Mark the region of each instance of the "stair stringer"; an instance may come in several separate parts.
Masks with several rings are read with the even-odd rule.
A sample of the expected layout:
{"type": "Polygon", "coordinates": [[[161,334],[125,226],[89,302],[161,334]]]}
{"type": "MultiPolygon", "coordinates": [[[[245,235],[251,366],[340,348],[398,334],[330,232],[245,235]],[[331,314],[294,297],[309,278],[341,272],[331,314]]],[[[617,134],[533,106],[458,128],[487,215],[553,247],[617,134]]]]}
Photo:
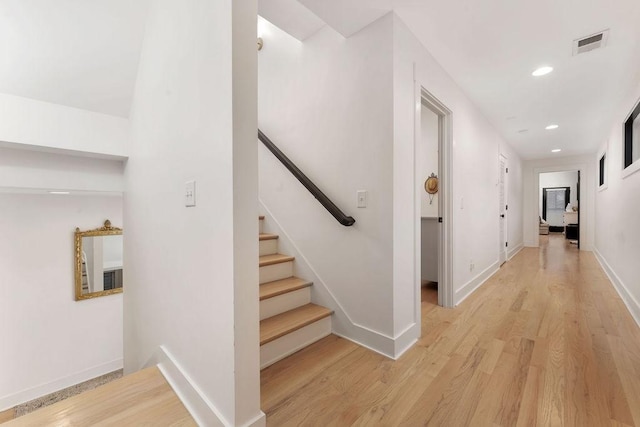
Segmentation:
{"type": "Polygon", "coordinates": [[[416,342],[414,329],[417,325],[412,325],[395,338],[356,323],[352,319],[302,252],[295,244],[286,231],[260,198],[260,210],[266,214],[263,222],[264,232],[271,233],[279,235],[279,252],[295,256],[294,269],[294,275],[313,282],[311,289],[311,301],[316,304],[324,306],[333,310],[332,323],[332,333],[392,359],[396,359],[416,342]]]}

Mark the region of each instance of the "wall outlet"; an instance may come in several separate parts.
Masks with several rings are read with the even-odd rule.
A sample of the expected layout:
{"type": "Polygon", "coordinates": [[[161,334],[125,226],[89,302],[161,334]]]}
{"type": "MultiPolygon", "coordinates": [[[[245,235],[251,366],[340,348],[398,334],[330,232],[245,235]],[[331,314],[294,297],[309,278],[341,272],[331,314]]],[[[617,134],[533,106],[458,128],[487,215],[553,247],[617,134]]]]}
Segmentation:
{"type": "Polygon", "coordinates": [[[195,189],[195,181],[189,181],[185,183],[185,196],[184,194],[185,202],[185,207],[192,207],[196,206],[195,189]]]}

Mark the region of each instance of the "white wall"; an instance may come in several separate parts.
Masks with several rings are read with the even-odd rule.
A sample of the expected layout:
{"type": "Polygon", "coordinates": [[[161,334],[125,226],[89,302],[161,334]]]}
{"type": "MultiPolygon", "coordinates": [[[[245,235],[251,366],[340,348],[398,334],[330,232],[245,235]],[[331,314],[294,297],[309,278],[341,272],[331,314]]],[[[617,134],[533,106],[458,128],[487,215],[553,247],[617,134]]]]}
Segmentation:
{"type": "Polygon", "coordinates": [[[122,294],[74,302],[74,228],[91,229],[101,226],[105,219],[110,219],[115,226],[122,226],[122,197],[87,196],[83,197],[46,195],[0,194],[0,335],[3,343],[0,347],[0,411],[18,404],[118,369],[122,367],[123,342],[122,335],[122,294]]]}
{"type": "Polygon", "coordinates": [[[561,172],[552,172],[540,174],[539,201],[539,215],[542,216],[543,198],[543,188],[564,187],[570,187],[570,198],[569,202],[574,206],[578,206],[578,194],[577,189],[578,175],[578,171],[563,171],[561,172]]]}
{"type": "Polygon", "coordinates": [[[596,166],[592,159],[593,156],[572,156],[570,157],[555,157],[546,159],[528,160],[523,163],[524,207],[524,246],[537,247],[539,243],[539,211],[540,183],[539,178],[541,173],[558,172],[572,170],[580,170],[581,174],[580,227],[580,242],[581,250],[592,251],[594,239],[594,196],[596,189],[596,166]]]}
{"type": "Polygon", "coordinates": [[[509,223],[509,244],[513,247],[521,247],[521,194],[518,190],[522,162],[446,72],[412,34],[398,17],[394,15],[394,200],[394,326],[396,335],[419,322],[414,304],[416,289],[416,264],[420,260],[413,257],[413,242],[419,239],[419,223],[415,217],[413,185],[415,181],[413,171],[414,111],[419,104],[419,86],[423,87],[452,111],[453,133],[453,242],[453,279],[454,299],[457,304],[468,295],[498,268],[499,231],[498,194],[499,153],[504,153],[508,159],[509,223]],[[472,260],[476,269],[469,269],[472,260]]]}
{"type": "Polygon", "coordinates": [[[434,112],[423,106],[421,110],[421,136],[420,143],[416,145],[417,184],[420,188],[421,217],[438,217],[438,204],[439,198],[437,193],[433,195],[430,201],[430,196],[424,189],[424,183],[432,173],[438,176],[438,137],[439,133],[438,116],[434,112]]]}
{"type": "Polygon", "coordinates": [[[0,94],[0,146],[16,147],[54,151],[71,152],[97,157],[106,157],[125,158],[127,154],[129,123],[128,119],[89,111],[6,94],[0,94]]]}
{"type": "Polygon", "coordinates": [[[314,283],[314,288],[325,288],[336,297],[321,298],[315,301],[339,312],[336,318],[349,317],[350,323],[334,322],[334,331],[393,356],[392,271],[392,140],[393,136],[392,51],[392,21],[389,15],[346,39],[327,26],[302,43],[267,22],[262,20],[264,47],[259,54],[259,127],[342,210],[357,220],[351,228],[340,225],[270,152],[259,143],[260,198],[308,260],[322,281],[314,283]],[[368,190],[368,207],[361,209],[356,207],[356,190],[368,190]]]}
{"type": "MultiPolygon", "coordinates": [[[[637,103],[640,96],[640,85],[619,107],[616,116],[616,122],[612,124],[611,131],[603,147],[607,152],[607,185],[605,189],[595,192],[595,253],[607,272],[638,323],[640,325],[640,268],[638,262],[640,254],[640,171],[624,177],[622,172],[623,158],[623,145],[622,122],[637,103]]],[[[595,170],[598,170],[600,155],[589,159],[595,170]]]]}
{"type": "MultiPolygon", "coordinates": [[[[314,285],[324,287],[335,297],[317,301],[349,316],[354,328],[339,324],[334,330],[386,354],[397,357],[419,334],[418,313],[414,305],[419,299],[417,288],[420,277],[418,182],[422,179],[415,174],[414,114],[416,106],[413,67],[415,61],[421,83],[454,111],[455,190],[465,197],[465,216],[456,212],[456,251],[454,285],[460,300],[498,267],[498,154],[506,151],[516,180],[521,179],[520,161],[446,73],[392,13],[345,39],[327,26],[301,43],[268,23],[263,25],[265,46],[259,55],[259,123],[262,130],[341,208],[357,220],[351,228],[341,227],[265,148],[260,147],[260,196],[268,210],[282,226],[322,280],[314,285]],[[369,206],[365,209],[356,209],[356,190],[369,190],[369,206]],[[475,259],[476,271],[469,273],[469,259],[475,259]]],[[[522,246],[521,180],[513,185],[513,242],[522,246]]]]}
{"type": "Polygon", "coordinates": [[[131,117],[132,129],[130,155],[125,171],[125,266],[125,338],[125,371],[132,372],[159,359],[164,372],[191,412],[202,425],[245,425],[265,422],[259,408],[258,259],[256,119],[256,1],[157,0],[152,3],[143,46],[131,117]],[[196,207],[185,208],[183,196],[186,181],[196,180],[196,207]]]}
{"type": "Polygon", "coordinates": [[[123,189],[123,172],[124,166],[122,161],[101,159],[9,148],[0,148],[0,191],[15,191],[23,193],[27,191],[62,190],[84,192],[104,192],[121,193],[123,189]]]}

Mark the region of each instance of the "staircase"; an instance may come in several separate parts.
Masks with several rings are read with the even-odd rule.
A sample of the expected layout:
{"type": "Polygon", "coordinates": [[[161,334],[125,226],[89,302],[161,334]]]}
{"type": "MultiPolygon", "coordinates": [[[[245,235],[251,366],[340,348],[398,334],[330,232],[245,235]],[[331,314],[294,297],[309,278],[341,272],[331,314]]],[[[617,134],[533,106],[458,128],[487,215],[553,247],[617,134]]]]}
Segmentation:
{"type": "Polygon", "coordinates": [[[278,253],[278,235],[263,233],[264,216],[259,216],[259,277],[260,289],[259,293],[260,303],[260,365],[262,369],[284,358],[326,336],[331,334],[331,316],[333,312],[327,308],[311,303],[311,290],[312,282],[293,276],[294,257],[278,253]]]}

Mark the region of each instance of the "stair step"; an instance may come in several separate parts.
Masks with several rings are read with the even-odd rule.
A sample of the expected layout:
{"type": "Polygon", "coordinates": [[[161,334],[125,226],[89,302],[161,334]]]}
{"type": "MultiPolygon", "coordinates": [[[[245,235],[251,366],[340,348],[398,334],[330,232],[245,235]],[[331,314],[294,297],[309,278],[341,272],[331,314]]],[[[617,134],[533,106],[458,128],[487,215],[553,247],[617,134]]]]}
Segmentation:
{"type": "Polygon", "coordinates": [[[274,234],[264,233],[260,233],[259,236],[259,241],[272,240],[278,239],[279,237],[278,235],[274,234]]]}
{"type": "Polygon", "coordinates": [[[265,319],[260,322],[260,344],[261,346],[302,328],[324,318],[333,314],[332,310],[311,303],[306,305],[269,318],[265,319]]]}
{"type": "Polygon", "coordinates": [[[259,256],[272,255],[278,253],[278,236],[273,234],[259,233],[259,256]]]}
{"type": "Polygon", "coordinates": [[[264,220],[265,218],[265,216],[263,215],[259,215],[259,220],[264,220]]]}
{"type": "Polygon", "coordinates": [[[289,262],[290,261],[294,261],[295,257],[287,255],[280,254],[276,254],[264,255],[259,257],[259,267],[262,267],[272,265],[289,262]]]}
{"type": "Polygon", "coordinates": [[[260,301],[264,300],[301,289],[312,285],[312,282],[296,277],[289,277],[289,278],[278,280],[260,285],[260,301]]]}

